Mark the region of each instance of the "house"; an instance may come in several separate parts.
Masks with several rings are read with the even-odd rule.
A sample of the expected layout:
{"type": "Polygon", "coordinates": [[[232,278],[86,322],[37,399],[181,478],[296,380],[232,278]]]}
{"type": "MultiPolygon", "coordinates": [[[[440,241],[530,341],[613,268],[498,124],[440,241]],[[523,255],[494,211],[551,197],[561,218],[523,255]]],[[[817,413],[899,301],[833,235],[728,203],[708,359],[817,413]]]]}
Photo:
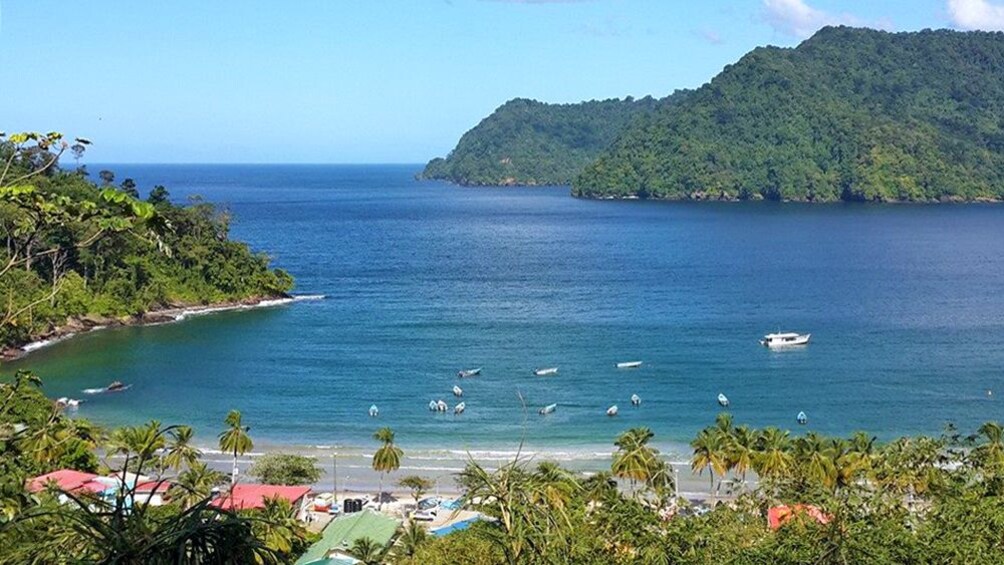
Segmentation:
{"type": "Polygon", "coordinates": [[[28,480],[27,491],[34,493],[40,492],[51,486],[65,492],[88,491],[94,493],[102,493],[108,486],[98,481],[99,475],[67,469],[60,469],[28,480]]]}
{"type": "MultiPolygon", "coordinates": [[[[123,477],[118,475],[104,476],[67,469],[62,469],[30,479],[27,483],[27,490],[34,493],[42,491],[51,486],[65,493],[90,493],[109,501],[113,500],[121,488],[123,477]]],[[[134,485],[134,501],[155,506],[164,505],[171,482],[159,481],[140,475],[125,473],[126,484],[134,485]]],[[[60,502],[66,502],[69,498],[60,493],[60,502]]]]}
{"type": "Polygon", "coordinates": [[[229,510],[259,509],[264,508],[266,499],[273,498],[280,498],[288,501],[296,511],[298,516],[302,513],[305,502],[306,496],[311,490],[309,486],[294,486],[251,484],[238,484],[226,491],[222,492],[220,496],[210,503],[214,506],[229,510]]]}
{"type": "Polygon", "coordinates": [[[817,507],[810,505],[797,504],[793,506],[782,505],[773,507],[768,510],[768,524],[770,529],[775,531],[798,514],[803,514],[813,519],[823,525],[827,524],[832,520],[832,516],[827,514],[817,507]]]}
{"type": "Polygon", "coordinates": [[[296,561],[296,565],[350,565],[360,562],[347,552],[358,539],[369,538],[385,549],[390,545],[400,525],[400,521],[367,508],[361,511],[336,518],[329,523],[321,533],[321,539],[309,547],[307,551],[296,561]]]}

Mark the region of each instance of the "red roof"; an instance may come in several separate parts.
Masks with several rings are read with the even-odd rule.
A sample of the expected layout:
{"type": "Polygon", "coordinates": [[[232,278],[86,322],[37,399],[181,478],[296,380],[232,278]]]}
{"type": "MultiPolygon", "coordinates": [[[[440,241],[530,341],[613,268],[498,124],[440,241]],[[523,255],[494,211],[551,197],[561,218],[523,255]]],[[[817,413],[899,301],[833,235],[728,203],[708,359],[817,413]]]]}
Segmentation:
{"type": "Polygon", "coordinates": [[[816,506],[808,505],[798,504],[793,506],[789,506],[783,505],[770,508],[768,512],[768,522],[770,529],[776,530],[791,519],[797,514],[803,514],[807,515],[823,525],[827,524],[832,520],[832,516],[825,513],[816,506]]]}
{"type": "Polygon", "coordinates": [[[172,486],[170,482],[166,480],[160,481],[153,480],[155,481],[149,481],[138,483],[134,489],[136,493],[148,493],[163,494],[167,492],[170,488],[172,486]]]}
{"type": "Polygon", "coordinates": [[[61,469],[29,480],[27,488],[31,492],[38,492],[44,490],[49,483],[53,483],[61,490],[68,492],[83,489],[90,490],[94,492],[101,492],[108,487],[100,483],[94,482],[98,475],[89,473],[66,469],[61,469]]]}
{"type": "Polygon", "coordinates": [[[223,494],[218,498],[212,501],[212,505],[222,508],[234,510],[258,508],[264,508],[264,499],[278,497],[286,500],[294,504],[312,490],[307,486],[291,486],[248,484],[238,484],[233,486],[232,490],[223,494]]]}

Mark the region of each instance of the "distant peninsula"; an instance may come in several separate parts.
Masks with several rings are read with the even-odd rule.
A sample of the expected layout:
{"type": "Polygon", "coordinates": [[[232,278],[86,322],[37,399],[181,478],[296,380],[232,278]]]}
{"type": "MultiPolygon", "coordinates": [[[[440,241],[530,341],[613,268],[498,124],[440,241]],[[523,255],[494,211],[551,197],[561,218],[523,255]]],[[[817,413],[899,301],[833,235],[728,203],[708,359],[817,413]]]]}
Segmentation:
{"type": "Polygon", "coordinates": [[[646,115],[667,102],[647,97],[635,100],[629,97],[625,99],[614,99],[568,104],[550,104],[522,98],[510,100],[461,137],[455,149],[445,158],[432,159],[419,176],[424,179],[444,180],[467,186],[567,185],[607,148],[621,132],[639,116],[646,115]]]}
{"type": "MultiPolygon", "coordinates": [[[[1001,201],[1004,197],[1004,33],[937,31],[894,33],[841,26],[824,28],[795,48],[762,47],[753,50],[699,89],[641,105],[626,119],[609,120],[589,110],[591,124],[605,135],[587,138],[589,150],[578,151],[574,132],[562,137],[562,143],[544,143],[526,132],[540,132],[540,119],[553,106],[525,101],[511,101],[465,135],[449,158],[431,161],[423,176],[468,184],[525,184],[544,167],[563,174],[546,177],[562,183],[570,170],[573,196],[609,199],[734,200],[912,202],[1001,201]],[[511,112],[508,105],[538,104],[537,112],[511,112]],[[520,147],[519,159],[498,149],[520,147]],[[469,175],[479,169],[493,172],[480,176],[469,175]]],[[[560,121],[551,121],[556,130],[567,131],[560,121]]],[[[580,105],[565,105],[567,113],[580,105]]]]}

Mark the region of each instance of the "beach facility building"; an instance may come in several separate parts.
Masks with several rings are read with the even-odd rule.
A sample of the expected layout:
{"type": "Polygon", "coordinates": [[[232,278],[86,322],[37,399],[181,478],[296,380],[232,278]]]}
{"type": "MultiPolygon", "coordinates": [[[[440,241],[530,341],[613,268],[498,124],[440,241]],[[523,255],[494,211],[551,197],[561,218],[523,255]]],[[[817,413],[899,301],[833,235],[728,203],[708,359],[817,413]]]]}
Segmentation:
{"type": "Polygon", "coordinates": [[[230,489],[223,492],[210,503],[214,506],[229,510],[264,509],[266,499],[273,498],[280,498],[288,501],[296,511],[296,516],[301,517],[305,512],[307,495],[312,489],[308,486],[293,486],[258,484],[236,484],[230,489]]]}
{"type": "Polygon", "coordinates": [[[349,554],[349,550],[356,541],[368,537],[385,549],[389,547],[401,523],[400,521],[367,508],[359,512],[348,514],[332,520],[321,532],[321,539],[309,547],[307,551],[296,561],[296,565],[349,565],[361,562],[349,554]]]}

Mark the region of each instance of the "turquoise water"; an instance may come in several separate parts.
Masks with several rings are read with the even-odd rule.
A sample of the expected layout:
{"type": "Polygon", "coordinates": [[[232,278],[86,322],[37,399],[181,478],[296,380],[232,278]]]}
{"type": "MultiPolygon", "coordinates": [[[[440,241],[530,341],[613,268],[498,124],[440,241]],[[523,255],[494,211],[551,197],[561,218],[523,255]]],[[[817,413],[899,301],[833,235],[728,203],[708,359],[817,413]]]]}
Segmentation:
{"type": "Polygon", "coordinates": [[[838,434],[865,428],[881,436],[939,432],[948,420],[966,429],[1003,415],[998,393],[1004,397],[1004,207],[991,205],[902,206],[601,202],[572,199],[563,188],[468,189],[411,180],[418,166],[163,166],[111,165],[119,178],[134,177],[144,189],[165,183],[176,199],[195,193],[226,205],[235,216],[233,235],[266,252],[297,277],[297,294],[323,294],[327,298],[268,309],[216,314],[165,326],[102,331],[50,346],[7,368],[30,366],[43,376],[48,395],[87,398],[78,413],[108,425],[156,420],[191,423],[204,441],[212,441],[228,408],[241,409],[259,443],[368,446],[375,427],[392,426],[403,446],[488,450],[520,440],[554,451],[573,452],[603,446],[627,426],[648,425],[663,443],[684,442],[718,414],[717,393],[727,393],[737,422],[794,427],[798,411],[809,414],[809,429],[838,434]],[[429,413],[427,403],[440,397],[451,403],[457,370],[483,366],[482,376],[460,381],[467,411],[459,417],[429,413]],[[803,349],[772,353],[757,344],[760,335],[779,329],[813,333],[813,344],[803,349]],[[85,396],[80,391],[119,379],[134,386],[122,394],[85,396]],[[639,370],[617,371],[616,361],[644,360],[639,370]],[[534,377],[532,368],[558,365],[555,377],[534,377]],[[548,417],[537,416],[538,407],[554,402],[560,407],[548,417]],[[621,415],[608,419],[603,411],[616,402],[621,415]],[[632,392],[644,398],[640,409],[629,406],[632,392]],[[366,415],[374,402],[381,409],[378,419],[366,415]]]}

